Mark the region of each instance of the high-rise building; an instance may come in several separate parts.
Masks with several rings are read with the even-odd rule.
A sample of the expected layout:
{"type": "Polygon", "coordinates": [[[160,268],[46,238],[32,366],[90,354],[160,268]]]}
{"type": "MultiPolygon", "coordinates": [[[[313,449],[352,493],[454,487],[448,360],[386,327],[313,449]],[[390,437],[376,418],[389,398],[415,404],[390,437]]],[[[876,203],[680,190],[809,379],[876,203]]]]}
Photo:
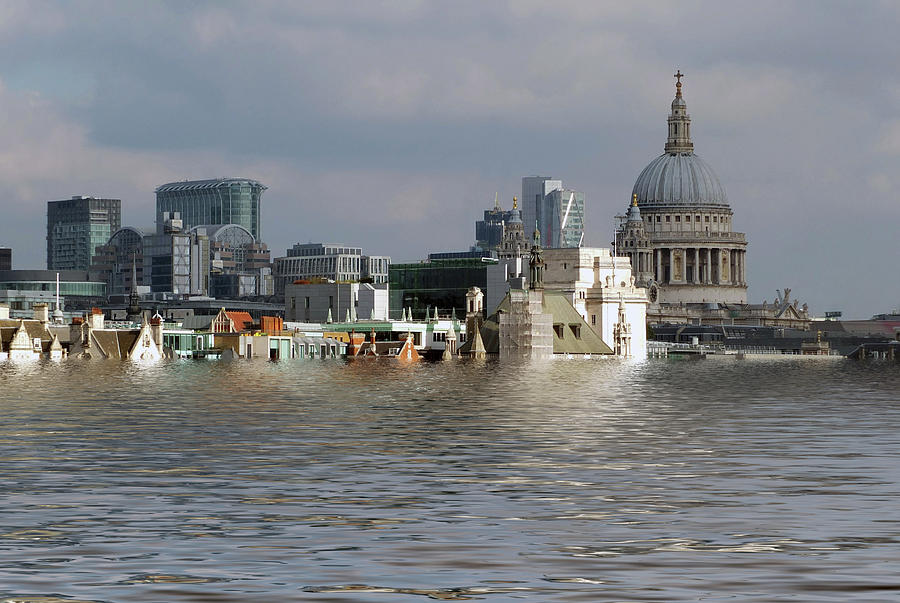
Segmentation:
{"type": "Polygon", "coordinates": [[[222,178],[216,179],[167,183],[156,188],[156,202],[157,221],[162,213],[179,213],[185,230],[201,225],[217,225],[236,224],[245,228],[259,241],[261,229],[260,214],[260,201],[262,192],[268,188],[256,180],[237,178],[222,178]]]}
{"type": "Polygon", "coordinates": [[[12,270],[12,249],[5,247],[0,247],[0,270],[12,270]]]}
{"type": "Polygon", "coordinates": [[[181,297],[196,295],[206,295],[209,290],[210,257],[209,250],[209,238],[205,233],[189,232],[185,231],[177,212],[171,214],[166,212],[161,215],[161,221],[155,234],[143,236],[143,250],[144,264],[143,277],[145,284],[149,285],[151,293],[169,294],[181,297]]]}
{"type": "Polygon", "coordinates": [[[558,248],[579,247],[583,243],[584,225],[584,194],[564,187],[562,181],[543,176],[531,176],[522,178],[522,218],[526,236],[530,241],[536,227],[541,232],[541,245],[546,248],[558,248]]]}
{"type": "Polygon", "coordinates": [[[501,208],[498,200],[495,196],[495,204],[493,209],[484,210],[484,219],[475,222],[476,240],[476,247],[484,251],[495,251],[499,249],[503,239],[505,225],[511,220],[512,212],[501,208]]]}
{"type": "Polygon", "coordinates": [[[549,192],[538,205],[536,222],[541,233],[541,245],[547,248],[565,248],[580,247],[583,241],[584,229],[584,194],[567,188],[560,188],[549,192]]]}
{"type": "Polygon", "coordinates": [[[48,202],[47,219],[47,254],[46,261],[48,270],[88,270],[97,248],[107,243],[111,235],[121,227],[121,199],[106,199],[83,196],[75,196],[70,199],[48,202]]]}
{"type": "Polygon", "coordinates": [[[523,223],[525,227],[525,235],[530,241],[536,225],[538,208],[541,202],[547,194],[554,190],[562,188],[562,181],[554,179],[548,176],[530,176],[522,178],[522,192],[520,202],[523,223]]]}

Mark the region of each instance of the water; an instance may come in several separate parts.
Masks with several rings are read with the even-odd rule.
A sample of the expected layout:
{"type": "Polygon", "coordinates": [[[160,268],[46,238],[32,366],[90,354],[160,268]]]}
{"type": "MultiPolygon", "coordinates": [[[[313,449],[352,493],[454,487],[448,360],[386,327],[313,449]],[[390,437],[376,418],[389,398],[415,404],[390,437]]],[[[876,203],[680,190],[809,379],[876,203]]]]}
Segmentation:
{"type": "Polygon", "coordinates": [[[900,601],[900,367],[896,364],[805,360],[711,361],[555,361],[542,365],[457,362],[400,367],[386,363],[294,362],[172,362],[146,368],[121,363],[0,364],[0,601],[44,602],[319,601],[383,602],[429,600],[542,601],[900,601]]]}

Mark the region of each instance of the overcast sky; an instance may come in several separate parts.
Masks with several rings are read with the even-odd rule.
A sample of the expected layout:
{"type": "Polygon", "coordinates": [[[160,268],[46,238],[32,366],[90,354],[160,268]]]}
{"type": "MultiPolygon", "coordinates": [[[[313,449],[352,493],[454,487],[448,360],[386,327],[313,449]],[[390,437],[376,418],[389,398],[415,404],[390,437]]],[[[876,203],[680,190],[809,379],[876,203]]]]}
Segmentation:
{"type": "Polygon", "coordinates": [[[609,246],[615,214],[625,211],[636,176],[663,148],[676,68],[682,69],[695,149],[718,173],[734,210],[734,229],[747,233],[750,301],[774,300],[776,288],[788,287],[816,313],[842,309],[847,317],[866,317],[900,307],[900,202],[900,43],[900,2],[882,2],[511,2],[293,2],[165,2],[0,0],[0,245],[13,247],[14,268],[45,267],[46,201],[83,194],[123,199],[123,224],[152,225],[157,185],[174,180],[237,176],[264,181],[262,235],[276,257],[294,242],[322,241],[352,244],[399,261],[417,260],[434,251],[463,250],[474,242],[474,222],[498,194],[507,208],[526,174],[552,175],[586,196],[586,246],[609,246]]]}

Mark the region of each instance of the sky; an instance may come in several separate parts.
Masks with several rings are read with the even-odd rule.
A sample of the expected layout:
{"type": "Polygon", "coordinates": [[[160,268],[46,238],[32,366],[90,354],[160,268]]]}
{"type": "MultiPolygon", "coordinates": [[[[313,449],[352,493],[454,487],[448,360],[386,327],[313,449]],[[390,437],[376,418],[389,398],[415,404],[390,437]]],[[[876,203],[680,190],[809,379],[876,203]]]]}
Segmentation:
{"type": "Polygon", "coordinates": [[[760,304],[785,286],[815,314],[841,309],[845,318],[864,318],[900,307],[900,202],[900,44],[900,2],[649,2],[425,1],[367,2],[221,1],[172,2],[0,0],[0,246],[12,246],[14,269],[45,267],[46,202],[82,194],[123,199],[123,225],[152,226],[157,185],[175,180],[235,177],[257,178],[269,187],[262,200],[262,237],[277,257],[295,242],[332,242],[360,246],[367,254],[392,256],[393,262],[421,260],[430,252],[464,250],[474,243],[474,221],[499,198],[509,208],[526,175],[549,175],[586,194],[586,245],[607,247],[613,238],[614,216],[625,212],[637,174],[663,150],[676,69],[682,70],[696,153],[714,168],[729,195],[735,230],[747,233],[749,299],[760,304]]]}

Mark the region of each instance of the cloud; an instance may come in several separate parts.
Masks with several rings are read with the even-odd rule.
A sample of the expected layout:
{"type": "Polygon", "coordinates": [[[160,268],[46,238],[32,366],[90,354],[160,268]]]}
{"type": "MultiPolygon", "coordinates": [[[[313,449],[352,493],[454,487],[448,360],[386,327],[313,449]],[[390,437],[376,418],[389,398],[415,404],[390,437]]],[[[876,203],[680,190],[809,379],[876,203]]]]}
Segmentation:
{"type": "Polygon", "coordinates": [[[767,2],[738,6],[716,2],[656,3],[433,2],[299,3],[275,1],[165,2],[126,5],[100,0],[76,4],[36,0],[0,3],[0,169],[6,192],[0,244],[14,244],[18,265],[42,265],[45,201],[81,193],[122,197],[126,222],[143,226],[152,220],[154,186],[170,180],[229,175],[255,177],[266,183],[263,232],[277,254],[297,240],[325,239],[350,243],[403,259],[423,258],[428,251],[466,248],[473,241],[473,222],[498,192],[509,202],[524,174],[548,172],[587,194],[587,241],[604,246],[609,241],[612,217],[623,210],[638,172],[662,149],[675,68],[687,73],[685,88],[697,151],[719,173],[734,207],[736,226],[748,233],[752,299],[771,297],[771,290],[788,284],[816,309],[842,307],[851,316],[887,310],[900,301],[900,284],[883,284],[877,276],[894,270],[886,245],[900,216],[894,193],[900,184],[894,164],[900,147],[900,79],[894,72],[900,50],[893,42],[898,10],[889,4],[820,3],[814,12],[804,5],[767,2]],[[831,275],[855,273],[859,256],[871,267],[852,288],[834,286],[831,275]]]}

